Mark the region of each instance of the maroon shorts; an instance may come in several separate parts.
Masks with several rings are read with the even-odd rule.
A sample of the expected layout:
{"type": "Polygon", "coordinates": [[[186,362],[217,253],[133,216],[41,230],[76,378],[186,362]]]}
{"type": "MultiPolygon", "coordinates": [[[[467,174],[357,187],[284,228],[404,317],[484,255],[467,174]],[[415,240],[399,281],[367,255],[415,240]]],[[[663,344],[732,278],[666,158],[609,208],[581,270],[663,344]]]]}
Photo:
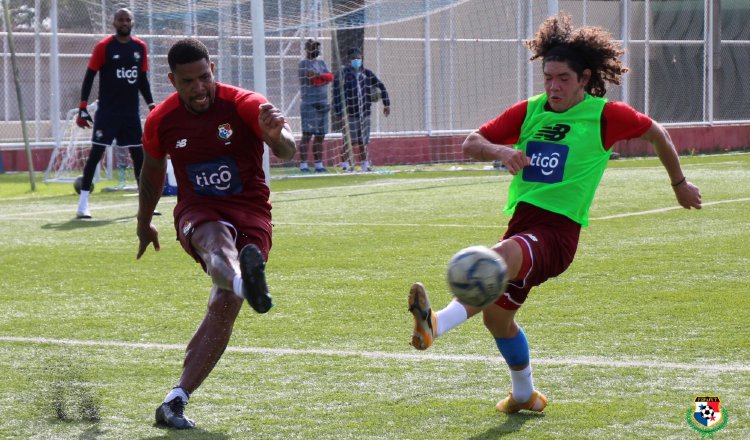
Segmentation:
{"type": "Polygon", "coordinates": [[[196,227],[204,223],[213,221],[220,222],[228,226],[235,241],[235,246],[239,252],[246,244],[255,244],[261,251],[266,261],[272,245],[272,228],[270,212],[261,211],[261,212],[251,210],[246,207],[240,208],[229,206],[219,206],[200,204],[195,204],[180,210],[179,214],[175,216],[175,227],[178,239],[184,250],[206,269],[205,263],[194,250],[190,242],[192,234],[196,227]]]}
{"type": "Polygon", "coordinates": [[[558,276],[566,270],[573,261],[577,248],[581,226],[577,223],[565,216],[542,209],[530,204],[521,202],[517,206],[502,239],[511,239],[517,242],[521,247],[523,254],[525,265],[528,269],[525,274],[519,274],[521,278],[509,281],[506,293],[495,303],[508,310],[516,310],[524,303],[532,287],[539,285],[550,278],[558,276]]]}

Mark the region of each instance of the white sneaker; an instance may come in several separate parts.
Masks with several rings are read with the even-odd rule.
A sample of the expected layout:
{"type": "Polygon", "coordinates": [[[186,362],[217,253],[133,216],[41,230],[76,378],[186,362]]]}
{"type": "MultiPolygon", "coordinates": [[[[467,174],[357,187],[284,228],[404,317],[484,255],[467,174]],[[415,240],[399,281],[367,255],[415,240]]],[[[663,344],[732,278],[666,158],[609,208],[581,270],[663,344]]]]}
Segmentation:
{"type": "Polygon", "coordinates": [[[76,216],[77,219],[91,219],[92,217],[89,209],[88,208],[86,209],[77,211],[76,216]]]}

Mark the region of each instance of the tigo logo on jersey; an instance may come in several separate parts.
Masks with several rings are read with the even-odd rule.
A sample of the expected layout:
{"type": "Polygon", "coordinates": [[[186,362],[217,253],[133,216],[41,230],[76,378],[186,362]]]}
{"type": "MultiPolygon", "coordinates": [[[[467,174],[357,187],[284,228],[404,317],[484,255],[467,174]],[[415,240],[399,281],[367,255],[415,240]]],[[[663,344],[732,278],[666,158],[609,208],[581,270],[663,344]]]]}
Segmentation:
{"type": "Polygon", "coordinates": [[[133,84],[137,83],[138,75],[138,69],[136,65],[128,69],[124,68],[118,68],[116,71],[116,77],[119,79],[127,79],[128,83],[133,84]]]}
{"type": "Polygon", "coordinates": [[[689,425],[695,430],[701,433],[702,438],[707,435],[713,439],[713,433],[721,429],[726,425],[728,418],[728,413],[725,408],[721,409],[721,402],[719,396],[700,396],[695,398],[693,407],[687,411],[685,417],[689,425]]]}
{"type": "Polygon", "coordinates": [[[526,154],[530,159],[530,165],[523,169],[523,180],[528,182],[555,183],[561,182],[569,149],[567,145],[531,141],[526,144],[526,154]]]}
{"type": "Polygon", "coordinates": [[[217,134],[220,140],[224,141],[228,144],[230,142],[227,142],[231,137],[233,133],[230,123],[226,123],[221,125],[218,127],[218,132],[217,134]]]}
{"type": "Polygon", "coordinates": [[[217,158],[212,161],[192,164],[187,166],[186,168],[196,194],[207,196],[223,196],[237,194],[242,192],[243,188],[238,167],[233,158],[227,156],[217,158]]]}

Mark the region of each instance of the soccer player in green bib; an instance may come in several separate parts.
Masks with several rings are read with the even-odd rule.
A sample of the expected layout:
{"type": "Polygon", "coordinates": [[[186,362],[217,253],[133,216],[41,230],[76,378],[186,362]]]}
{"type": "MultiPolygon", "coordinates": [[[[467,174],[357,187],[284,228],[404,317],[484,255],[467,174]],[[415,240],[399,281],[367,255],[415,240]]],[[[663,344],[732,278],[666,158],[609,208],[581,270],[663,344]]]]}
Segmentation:
{"type": "Polygon", "coordinates": [[[531,288],[564,272],[574,259],[581,227],[588,225],[588,211],[611,154],[611,147],[618,141],[640,137],[652,144],[668,175],[678,203],[686,209],[701,209],[701,192],[683,174],[675,147],[663,126],[624,103],[604,99],[607,83],[620,84],[621,77],[627,70],[620,60],[623,50],[604,29],[592,27],[573,28],[571,16],[564,14],[546,18],[533,38],[525,43],[532,53],[531,60],[542,59],[545,92],[515,104],[468,136],[463,144],[464,154],[481,161],[500,161],[513,176],[504,213],[513,214],[504,236],[493,248],[507,265],[509,281],[504,294],[494,303],[482,309],[462,304],[455,299],[441,310],[434,312],[422,283],[412,284],[407,303],[415,321],[411,344],[417,349],[424,350],[431,346],[434,339],[479,313],[511,372],[511,393],[495,405],[498,412],[515,413],[521,410],[542,412],[547,404],[547,397],[533,387],[528,341],[522,329],[515,321],[515,315],[526,299],[531,288]]]}

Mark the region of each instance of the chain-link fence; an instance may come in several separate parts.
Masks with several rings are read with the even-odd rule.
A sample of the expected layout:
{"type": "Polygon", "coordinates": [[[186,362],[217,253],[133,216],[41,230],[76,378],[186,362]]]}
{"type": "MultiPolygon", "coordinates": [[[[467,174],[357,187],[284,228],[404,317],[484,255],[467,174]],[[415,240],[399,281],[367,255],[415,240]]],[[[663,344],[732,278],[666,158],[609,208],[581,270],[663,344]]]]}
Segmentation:
{"type": "MultiPolygon", "coordinates": [[[[631,69],[622,85],[608,90],[607,98],[625,101],[666,125],[744,123],[750,121],[750,82],[743,80],[750,53],[750,2],[742,0],[571,0],[567,1],[477,0],[452,1],[446,0],[264,0],[261,20],[251,0],[158,0],[118,2],[107,0],[8,1],[30,142],[35,151],[45,151],[62,144],[71,121],[65,120],[67,112],[78,105],[84,72],[94,44],[113,32],[112,21],[115,10],[127,6],[135,15],[134,34],[149,44],[150,83],[157,103],[174,90],[167,79],[166,53],[173,42],[184,36],[196,36],[206,43],[212,54],[218,80],[263,92],[286,113],[295,133],[299,133],[299,90],[298,65],[306,38],[315,38],[323,44],[323,58],[334,72],[345,60],[341,54],[350,46],[362,48],[365,67],[373,70],[387,87],[392,102],[390,115],[386,118],[376,102],[372,118],[373,142],[389,148],[373,149],[376,163],[427,162],[462,160],[457,146],[465,134],[518,100],[542,91],[540,64],[528,62],[529,54],[523,45],[546,17],[560,10],[571,13],[576,25],[596,25],[608,29],[626,48],[625,62],[631,69]],[[263,35],[263,61],[256,59],[258,35],[263,35]],[[255,75],[261,65],[264,75],[255,75]]],[[[24,148],[8,45],[8,24],[2,19],[2,101],[0,105],[0,148],[7,150],[24,148]]],[[[335,163],[340,145],[340,134],[330,133],[326,161],[335,163]]],[[[91,102],[98,92],[95,84],[91,102]]]]}

